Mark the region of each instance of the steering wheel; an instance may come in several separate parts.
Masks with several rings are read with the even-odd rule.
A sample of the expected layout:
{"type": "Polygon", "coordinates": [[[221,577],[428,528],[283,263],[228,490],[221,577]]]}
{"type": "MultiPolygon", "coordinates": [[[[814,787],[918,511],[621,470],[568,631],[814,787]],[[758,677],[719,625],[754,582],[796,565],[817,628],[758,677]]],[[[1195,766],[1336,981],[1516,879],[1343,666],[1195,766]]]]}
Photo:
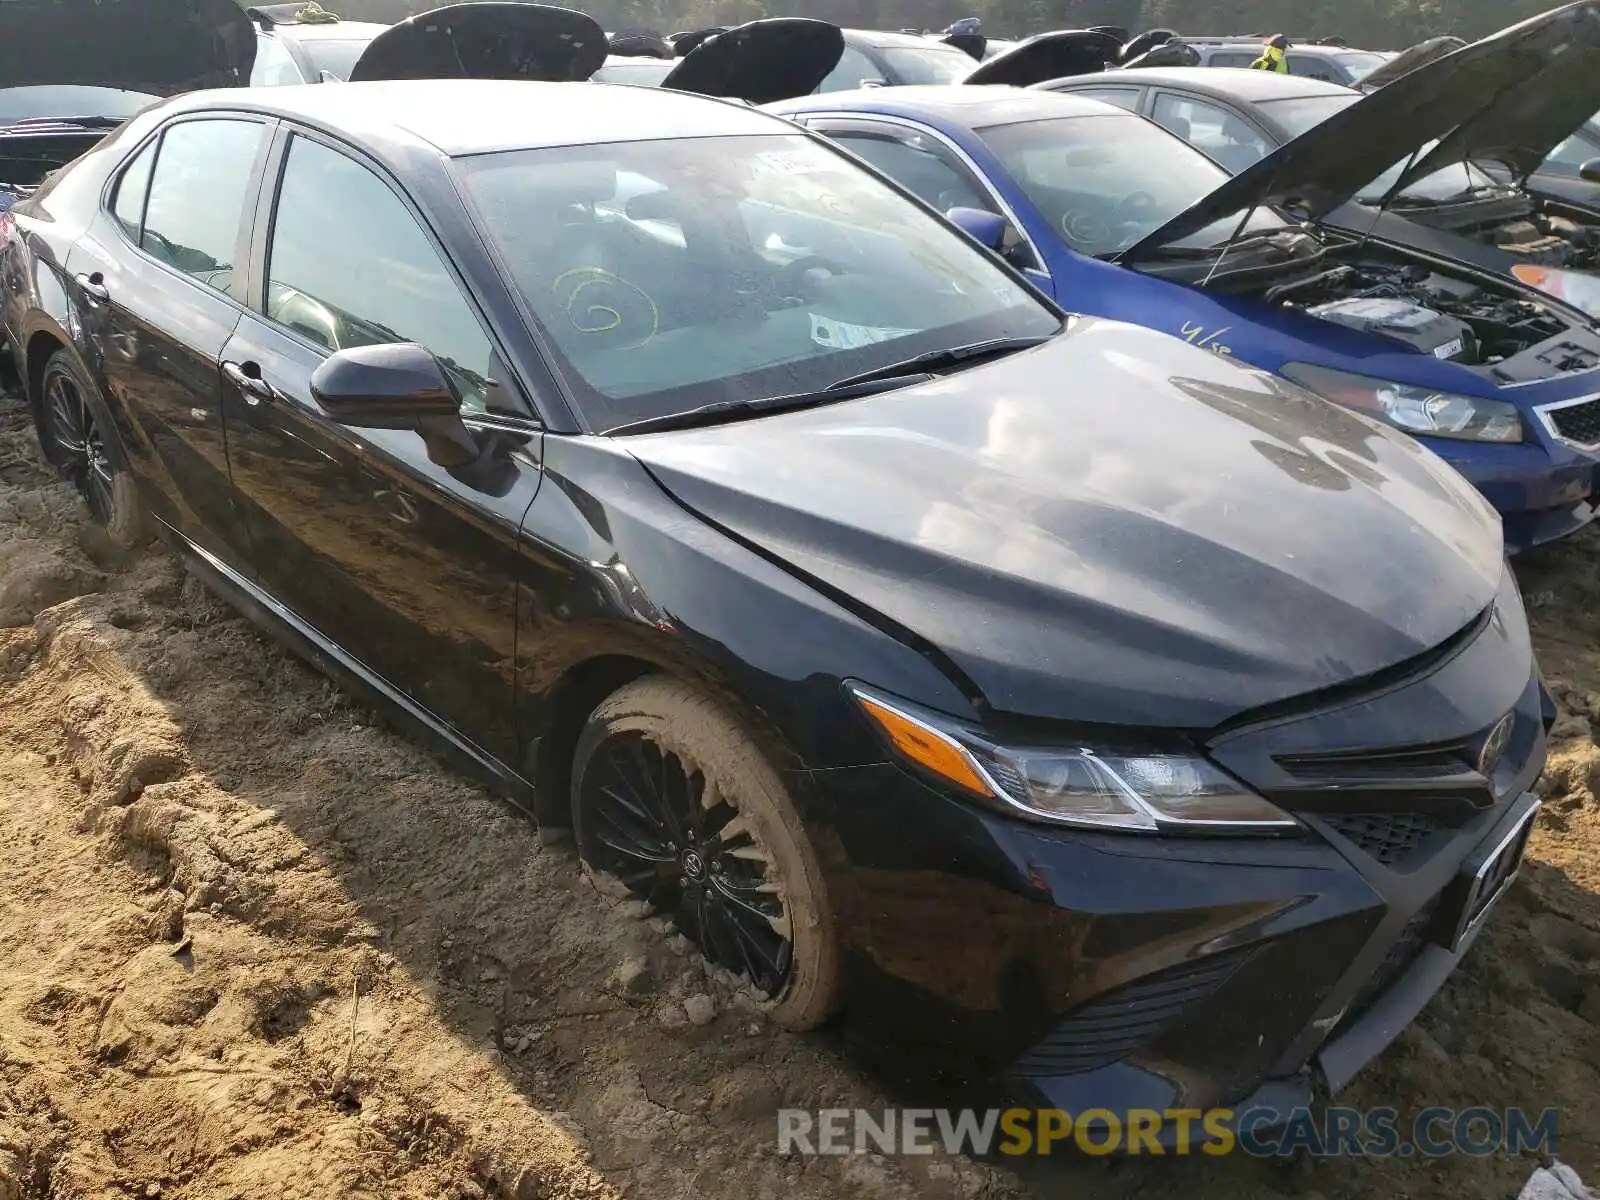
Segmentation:
{"type": "Polygon", "coordinates": [[[179,251],[177,246],[164,236],[146,225],[142,231],[142,237],[157,244],[159,250],[169,264],[174,266],[178,264],[179,251]]]}
{"type": "Polygon", "coordinates": [[[823,270],[834,276],[845,274],[844,268],[834,261],[815,254],[807,254],[781,267],[774,275],[774,289],[780,297],[794,297],[805,299],[800,286],[804,278],[811,270],[823,270]]]}
{"type": "Polygon", "coordinates": [[[1125,196],[1113,207],[1109,220],[1114,225],[1123,223],[1144,224],[1153,222],[1157,214],[1158,203],[1154,196],[1145,191],[1135,191],[1125,196]]]}

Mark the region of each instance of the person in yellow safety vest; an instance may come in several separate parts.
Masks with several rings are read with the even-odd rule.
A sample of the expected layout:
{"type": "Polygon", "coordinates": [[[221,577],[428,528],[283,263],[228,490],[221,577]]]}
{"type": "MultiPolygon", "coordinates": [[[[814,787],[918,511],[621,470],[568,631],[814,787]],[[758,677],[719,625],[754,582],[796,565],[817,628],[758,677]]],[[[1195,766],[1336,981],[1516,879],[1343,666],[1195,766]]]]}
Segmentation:
{"type": "Polygon", "coordinates": [[[1278,34],[1268,40],[1261,56],[1251,63],[1251,69],[1290,73],[1286,58],[1286,52],[1289,46],[1289,41],[1285,35],[1278,34]]]}

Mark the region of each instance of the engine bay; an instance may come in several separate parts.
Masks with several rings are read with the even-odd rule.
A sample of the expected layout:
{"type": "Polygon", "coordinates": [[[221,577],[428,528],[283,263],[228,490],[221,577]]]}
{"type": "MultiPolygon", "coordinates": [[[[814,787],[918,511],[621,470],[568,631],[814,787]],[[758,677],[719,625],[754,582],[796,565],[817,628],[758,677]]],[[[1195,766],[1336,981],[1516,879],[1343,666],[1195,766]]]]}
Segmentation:
{"type": "Polygon", "coordinates": [[[1421,263],[1388,260],[1374,256],[1338,262],[1332,254],[1317,272],[1265,288],[1261,298],[1336,324],[1389,338],[1418,352],[1475,369],[1502,383],[1520,383],[1600,367],[1600,336],[1568,322],[1552,308],[1517,291],[1438,272],[1421,263]]]}

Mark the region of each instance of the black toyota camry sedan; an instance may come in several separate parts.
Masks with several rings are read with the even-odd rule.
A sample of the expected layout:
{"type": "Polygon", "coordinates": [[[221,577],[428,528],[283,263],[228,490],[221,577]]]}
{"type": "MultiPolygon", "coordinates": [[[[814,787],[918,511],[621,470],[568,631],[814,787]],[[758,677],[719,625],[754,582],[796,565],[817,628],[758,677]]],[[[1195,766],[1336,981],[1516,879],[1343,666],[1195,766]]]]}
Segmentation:
{"type": "Polygon", "coordinates": [[[0,223],[3,323],[44,448],[119,544],[161,536],[209,583],[307,657],[488,777],[545,826],[571,827],[583,862],[665,913],[794,1029],[817,1026],[839,1009],[958,1068],[1060,1106],[1172,1107],[1305,1097],[1318,1073],[1335,1089],[1393,1038],[1459,962],[1518,864],[1538,804],[1528,790],[1545,759],[1545,700],[1494,514],[1461,479],[1409,439],[1214,354],[1146,329],[1066,315],[937,214],[814,135],[744,104],[624,87],[453,79],[202,92],[156,104],[54,176],[0,223]]]}

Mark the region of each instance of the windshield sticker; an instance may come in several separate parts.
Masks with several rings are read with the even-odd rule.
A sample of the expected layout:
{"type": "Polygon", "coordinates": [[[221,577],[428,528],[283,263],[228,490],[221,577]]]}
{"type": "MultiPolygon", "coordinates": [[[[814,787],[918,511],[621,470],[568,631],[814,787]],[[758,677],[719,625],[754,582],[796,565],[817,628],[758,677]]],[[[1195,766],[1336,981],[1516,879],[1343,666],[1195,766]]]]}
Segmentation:
{"type": "Polygon", "coordinates": [[[837,321],[812,313],[810,317],[812,325],[812,339],[817,345],[837,349],[852,349],[910,335],[920,331],[912,329],[862,326],[837,321]]]}
{"type": "Polygon", "coordinates": [[[768,172],[785,175],[804,175],[826,173],[831,165],[828,161],[814,154],[797,151],[770,151],[759,153],[755,156],[757,168],[768,172]]]}

